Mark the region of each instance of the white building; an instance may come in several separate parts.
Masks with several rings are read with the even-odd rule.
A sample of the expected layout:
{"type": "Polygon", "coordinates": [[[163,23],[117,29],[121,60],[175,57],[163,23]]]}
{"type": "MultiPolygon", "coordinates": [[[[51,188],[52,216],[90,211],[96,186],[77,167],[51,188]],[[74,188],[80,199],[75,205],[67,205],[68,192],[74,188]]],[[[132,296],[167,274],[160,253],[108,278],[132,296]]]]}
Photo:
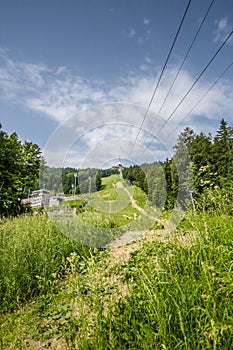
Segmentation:
{"type": "Polygon", "coordinates": [[[123,171],[124,167],[120,162],[118,165],[112,166],[112,169],[115,169],[113,170],[117,169],[118,170],[121,177],[123,178],[122,169],[123,171]]]}
{"type": "Polygon", "coordinates": [[[47,190],[41,189],[42,190],[33,191],[31,195],[32,200],[31,202],[31,206],[34,207],[48,207],[49,205],[49,193],[51,193],[47,190]]]}

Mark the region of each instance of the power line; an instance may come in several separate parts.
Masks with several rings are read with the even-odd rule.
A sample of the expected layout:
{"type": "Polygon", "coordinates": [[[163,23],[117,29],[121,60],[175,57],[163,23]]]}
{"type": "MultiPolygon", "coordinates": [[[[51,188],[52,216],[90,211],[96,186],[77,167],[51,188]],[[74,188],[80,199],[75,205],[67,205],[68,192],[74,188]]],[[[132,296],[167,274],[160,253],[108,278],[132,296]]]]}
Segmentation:
{"type": "Polygon", "coordinates": [[[136,145],[137,140],[142,129],[144,123],[149,111],[154,98],[161,80],[168,62],[174,47],[179,34],[185,18],[189,8],[192,0],[189,0],[188,4],[185,11],[175,36],[171,47],[168,54],[165,62],[163,67],[156,85],[153,92],[146,111],[140,126],[136,137],[133,145],[131,151],[132,153],[135,143],[136,145]]]}
{"type": "Polygon", "coordinates": [[[164,123],[160,128],[157,134],[158,135],[159,133],[164,127],[172,117],[180,106],[184,101],[202,76],[213,61],[230,38],[232,36],[233,32],[232,30],[220,46],[219,48],[213,56],[208,63],[204,68],[191,86],[185,94],[181,100],[177,105],[173,111],[169,116],[164,123]]]}
{"type": "MultiPolygon", "coordinates": [[[[154,135],[147,147],[148,148],[149,148],[155,139],[156,137],[168,122],[179,107],[180,106],[191,91],[201,77],[213,61],[220,51],[230,38],[232,36],[233,32],[233,31],[231,31],[219,48],[205,67],[194,82],[181,100],[177,105],[173,111],[168,118],[160,128],[156,135],[155,137],[154,135]]],[[[224,70],[224,71],[220,76],[211,86],[208,90],[200,100],[193,108],[185,117],[184,119],[185,119],[190,115],[192,111],[201,101],[206,95],[221,78],[230,68],[232,66],[233,62],[224,70]]]]}
{"type": "Polygon", "coordinates": [[[171,85],[161,106],[158,112],[159,115],[165,104],[170,93],[179,75],[183,66],[186,61],[189,54],[193,46],[200,31],[206,19],[213,4],[215,0],[212,0],[205,14],[193,39],[182,62],[171,85]]]}
{"type": "MultiPolygon", "coordinates": [[[[198,101],[196,103],[192,108],[179,123],[177,126],[177,127],[183,123],[185,119],[186,119],[190,116],[193,111],[202,101],[206,96],[213,88],[218,82],[226,73],[231,67],[233,64],[233,60],[226,68],[222,73],[211,85],[198,101]]],[[[173,132],[169,135],[171,136],[173,132]]]]}

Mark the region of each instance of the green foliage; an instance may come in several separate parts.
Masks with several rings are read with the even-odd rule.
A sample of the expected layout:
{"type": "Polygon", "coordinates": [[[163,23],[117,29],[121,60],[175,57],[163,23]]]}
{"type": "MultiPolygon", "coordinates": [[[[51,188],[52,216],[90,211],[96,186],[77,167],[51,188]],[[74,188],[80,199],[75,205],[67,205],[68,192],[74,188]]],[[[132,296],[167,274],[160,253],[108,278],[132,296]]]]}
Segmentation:
{"type": "Polygon", "coordinates": [[[221,188],[219,186],[215,186],[211,188],[206,188],[196,202],[196,207],[201,211],[207,211],[211,213],[221,214],[228,215],[232,215],[233,213],[232,196],[233,198],[233,187],[232,183],[227,185],[226,185],[221,188]]]}
{"type": "Polygon", "coordinates": [[[233,130],[232,126],[228,126],[227,122],[223,118],[220,123],[220,126],[212,143],[210,137],[208,138],[203,136],[199,137],[199,141],[200,145],[199,150],[195,149],[196,158],[198,159],[198,163],[195,159],[195,184],[197,193],[200,194],[206,190],[218,186],[224,190],[224,188],[227,183],[231,183],[231,179],[233,175],[233,130]],[[202,161],[200,161],[201,157],[198,158],[198,154],[202,154],[202,161]]]}
{"type": "Polygon", "coordinates": [[[231,233],[233,228],[232,221],[229,217],[222,218],[218,216],[214,218],[204,215],[192,220],[192,226],[199,231],[194,243],[181,246],[178,240],[173,239],[172,244],[155,242],[148,244],[131,255],[131,259],[120,268],[124,280],[132,286],[129,295],[119,300],[117,304],[112,306],[107,314],[100,311],[93,337],[87,342],[92,349],[153,349],[157,348],[166,349],[230,349],[233,339],[233,307],[231,300],[233,293],[233,287],[231,279],[232,267],[232,242],[231,233]]]}
{"type": "Polygon", "coordinates": [[[21,200],[28,195],[29,191],[37,186],[41,161],[41,152],[38,146],[30,142],[26,142],[22,143],[19,139],[16,133],[9,135],[2,131],[0,125],[0,216],[18,215],[24,212],[28,211],[28,207],[23,205],[21,200]]]}
{"type": "Polygon", "coordinates": [[[147,200],[147,197],[144,191],[140,188],[136,186],[132,186],[132,188],[130,188],[131,191],[134,199],[139,207],[144,208],[146,204],[147,200]]]}
{"type": "MultiPolygon", "coordinates": [[[[153,242],[141,241],[134,252],[130,247],[114,250],[112,258],[107,251],[96,254],[87,251],[73,250],[55,271],[60,271],[64,265],[66,277],[64,286],[50,289],[50,294],[43,294],[25,307],[1,316],[2,325],[1,330],[2,348],[32,349],[42,347],[50,347],[66,349],[181,349],[199,350],[204,349],[231,349],[233,340],[233,314],[232,253],[233,249],[232,238],[233,223],[232,217],[219,211],[209,215],[204,211],[198,214],[188,213],[175,232],[168,234],[164,231],[153,242]],[[125,253],[131,252],[129,259],[125,259],[125,253]]],[[[58,273],[54,280],[46,279],[47,283],[58,284],[59,278],[58,273]]],[[[44,258],[44,272],[48,267],[48,261],[44,258]]],[[[39,278],[41,285],[45,283],[44,278],[39,278]]],[[[9,274],[14,271],[12,263],[9,274]]],[[[15,237],[13,243],[20,244],[15,237]]],[[[34,226],[29,222],[29,227],[34,226]]],[[[23,223],[22,218],[18,222],[23,223]]],[[[24,278],[28,275],[23,273],[24,278]]],[[[19,258],[24,256],[25,252],[19,258]]]]}
{"type": "Polygon", "coordinates": [[[128,225],[135,220],[139,213],[138,211],[129,204],[126,203],[122,209],[120,205],[117,209],[117,203],[115,203],[114,207],[107,206],[104,208],[99,204],[95,202],[95,207],[99,208],[99,210],[95,210],[90,207],[88,207],[86,211],[80,214],[80,220],[92,226],[97,227],[111,228],[125,226],[123,225],[128,225]],[[109,211],[106,210],[110,207],[109,211]]]}
{"type": "Polygon", "coordinates": [[[178,177],[177,170],[175,166],[174,161],[173,159],[170,160],[166,159],[163,166],[164,166],[164,170],[166,183],[166,198],[164,207],[166,210],[170,210],[174,207],[178,192],[178,177]]]}
{"type": "Polygon", "coordinates": [[[68,203],[71,208],[73,208],[77,209],[77,213],[83,212],[85,208],[85,200],[83,199],[79,199],[75,200],[71,200],[64,203],[68,203]]]}
{"type": "Polygon", "coordinates": [[[108,177],[106,177],[102,178],[102,185],[104,189],[110,189],[115,186],[117,182],[122,181],[122,179],[118,173],[117,171],[117,174],[114,174],[108,177]]]}
{"type": "MultiPolygon", "coordinates": [[[[74,194],[74,189],[76,184],[75,194],[86,194],[90,192],[96,192],[98,186],[101,190],[101,185],[100,181],[102,176],[102,170],[94,169],[95,168],[80,169],[68,167],[64,168],[42,167],[41,172],[40,181],[41,179],[41,185],[55,193],[60,193],[62,192],[66,195],[70,195],[74,194]]],[[[108,173],[105,169],[104,173],[105,175],[108,173]]],[[[109,168],[109,174],[111,171],[109,168]]]]}
{"type": "Polygon", "coordinates": [[[215,161],[213,165],[215,170],[220,176],[225,177],[229,177],[233,175],[233,127],[228,125],[227,123],[223,118],[220,123],[220,125],[219,129],[216,134],[213,145],[213,150],[215,161]]]}
{"type": "MultiPolygon", "coordinates": [[[[75,186],[75,175],[77,174],[77,170],[73,168],[63,168],[62,171],[62,186],[64,194],[68,194],[72,195],[74,194],[74,190],[75,189],[71,188],[75,186]]],[[[77,182],[76,187],[75,194],[79,193],[79,185],[77,182]]],[[[51,175],[50,178],[51,180],[51,175]]],[[[49,188],[51,188],[50,186],[49,188]]]]}
{"type": "Polygon", "coordinates": [[[6,221],[0,224],[0,239],[1,243],[0,248],[0,310],[8,310],[17,306],[20,302],[24,302],[35,296],[45,294],[54,290],[59,279],[64,277],[67,264],[66,258],[73,252],[76,252],[79,257],[80,261],[84,259],[91,253],[91,248],[85,247],[71,240],[62,234],[45,215],[38,215],[34,216],[24,216],[6,221]]]}
{"type": "Polygon", "coordinates": [[[88,199],[88,206],[86,206],[86,210],[80,215],[80,219],[89,224],[96,227],[110,227],[108,228],[127,226],[134,222],[139,217],[139,211],[131,205],[130,199],[128,194],[123,187],[117,187],[116,184],[120,181],[127,189],[131,194],[133,198],[140,207],[144,208],[146,204],[146,195],[141,189],[136,186],[127,186],[119,175],[116,174],[102,179],[102,185],[103,189],[98,192],[92,194],[88,199]]]}
{"type": "MultiPolygon", "coordinates": [[[[232,129],[223,119],[215,138],[195,134],[191,129],[187,129],[180,135],[173,158],[162,163],[145,164],[141,167],[131,167],[123,171],[126,179],[136,185],[127,187],[142,208],[146,200],[143,188],[147,187],[150,203],[172,209],[179,191],[188,188],[191,182],[190,171],[192,169],[195,188],[194,199],[197,211],[190,210],[174,232],[168,234],[158,219],[153,228],[159,234],[153,236],[154,242],[140,241],[134,248],[130,246],[113,250],[113,256],[109,258],[106,251],[103,255],[95,254],[97,250],[85,247],[84,243],[102,247],[122,232],[117,228],[123,224],[132,229],[128,222],[141,215],[130,203],[126,190],[112,186],[120,180],[117,174],[101,179],[103,189],[93,194],[85,211],[71,218],[64,216],[58,226],[61,231],[52,224],[45,215],[27,216],[0,222],[0,280],[1,310],[8,313],[3,315],[0,347],[25,349],[54,347],[64,349],[188,349],[192,350],[211,349],[231,350],[233,341],[233,316],[232,252],[233,210],[232,129]],[[127,204],[122,210],[110,212],[114,205],[118,206],[122,201],[127,204]],[[22,302],[28,302],[35,297],[33,302],[15,312],[22,302]],[[125,258],[131,250],[130,258],[125,258]],[[184,147],[188,148],[189,158],[184,147]],[[51,344],[55,340],[61,343],[51,344]],[[61,232],[66,232],[66,237],[61,232]]],[[[95,190],[96,170],[91,174],[90,170],[79,170],[79,188],[83,184],[86,192],[95,190]]],[[[20,145],[15,134],[8,142],[14,145],[16,154],[20,154],[20,145]]],[[[68,169],[63,181],[74,180],[74,174],[77,170],[68,169]]],[[[70,202],[72,207],[81,208],[81,200],[70,202]]],[[[2,145],[9,137],[1,131],[0,136],[2,145]]],[[[1,153],[1,162],[5,159],[3,154],[13,155],[3,149],[1,153]]],[[[13,168],[8,162],[10,173],[15,175],[17,167],[13,168]]],[[[1,163],[0,174],[7,174],[7,170],[1,163]]],[[[143,221],[142,228],[146,227],[143,221]]]]}
{"type": "Polygon", "coordinates": [[[118,192],[116,188],[108,188],[110,189],[104,188],[103,191],[102,189],[100,194],[99,192],[100,197],[104,199],[106,201],[113,200],[117,200],[118,198],[118,192]]]}
{"type": "Polygon", "coordinates": [[[102,179],[101,181],[102,175],[102,171],[100,170],[98,170],[96,176],[96,190],[99,191],[102,189],[102,179]]]}
{"type": "Polygon", "coordinates": [[[146,176],[144,171],[143,170],[143,166],[135,165],[136,166],[131,166],[128,168],[124,168],[122,173],[125,180],[128,180],[131,185],[135,185],[142,189],[147,195],[148,191],[148,186],[146,176]]]}
{"type": "MultiPolygon", "coordinates": [[[[220,123],[220,126],[213,141],[210,135],[206,136],[201,132],[200,135],[196,135],[191,129],[187,128],[181,134],[175,147],[175,155],[172,160],[174,160],[178,173],[182,175],[175,182],[181,192],[185,188],[190,188],[194,193],[194,198],[202,203],[207,199],[208,206],[206,202],[205,209],[213,207],[213,199],[211,204],[210,198],[217,195],[217,191],[222,191],[222,200],[227,197],[227,193],[232,193],[232,186],[233,168],[233,127],[228,125],[226,121],[223,118],[220,123]],[[190,158],[185,160],[182,154],[182,148],[186,147],[190,158]],[[185,174],[185,180],[182,179],[183,174],[185,174]],[[193,186],[189,185],[193,182],[193,186]]],[[[172,169],[167,167],[167,179],[170,179],[172,175],[172,169]]],[[[172,193],[172,191],[168,191],[167,194],[172,193]]],[[[174,184],[174,180],[169,182],[174,184]]],[[[172,195],[172,199],[174,196],[176,191],[172,195]]]]}
{"type": "Polygon", "coordinates": [[[102,169],[102,178],[106,178],[111,176],[112,175],[118,175],[119,173],[118,169],[115,169],[112,168],[108,169],[102,169]]]}

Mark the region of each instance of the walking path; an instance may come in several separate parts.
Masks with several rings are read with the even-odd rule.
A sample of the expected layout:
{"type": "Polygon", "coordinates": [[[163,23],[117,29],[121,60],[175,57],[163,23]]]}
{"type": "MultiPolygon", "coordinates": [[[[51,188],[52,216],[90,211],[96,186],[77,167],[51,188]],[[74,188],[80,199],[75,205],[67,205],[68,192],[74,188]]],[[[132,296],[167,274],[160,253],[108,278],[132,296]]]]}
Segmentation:
{"type": "MultiPolygon", "coordinates": [[[[111,242],[108,246],[108,247],[113,248],[115,248],[123,246],[136,241],[140,238],[143,237],[150,232],[154,234],[154,230],[147,230],[145,231],[127,231],[119,238],[111,242]]],[[[149,218],[154,221],[156,221],[163,225],[165,228],[166,224],[166,221],[157,218],[152,216],[146,212],[143,208],[138,205],[130,192],[124,185],[122,182],[118,182],[115,186],[118,188],[123,188],[127,194],[129,198],[131,204],[133,208],[137,209],[141,214],[149,218]]],[[[163,232],[167,232],[166,228],[163,232]]]]}
{"type": "Polygon", "coordinates": [[[132,207],[133,207],[143,214],[143,215],[148,217],[153,220],[156,220],[156,218],[151,216],[152,215],[150,215],[142,208],[137,204],[135,199],[133,197],[129,190],[125,187],[123,185],[123,187],[125,191],[128,195],[129,196],[132,207]]]}

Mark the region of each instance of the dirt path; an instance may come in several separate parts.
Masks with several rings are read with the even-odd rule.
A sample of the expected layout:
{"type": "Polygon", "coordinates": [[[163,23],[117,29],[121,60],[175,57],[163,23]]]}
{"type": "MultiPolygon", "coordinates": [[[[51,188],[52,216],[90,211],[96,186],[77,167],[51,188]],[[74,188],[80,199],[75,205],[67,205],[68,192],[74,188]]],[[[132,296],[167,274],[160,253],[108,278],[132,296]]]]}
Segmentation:
{"type": "MultiPolygon", "coordinates": [[[[143,238],[146,234],[151,233],[155,232],[153,231],[147,230],[145,231],[127,231],[119,238],[111,242],[108,246],[110,248],[118,248],[129,244],[137,241],[141,238],[143,238]]],[[[133,196],[130,192],[124,185],[121,181],[120,181],[116,183],[115,187],[118,188],[123,188],[127,194],[129,198],[131,204],[133,208],[137,209],[141,214],[149,218],[154,221],[156,221],[163,225],[165,227],[167,227],[167,223],[166,220],[161,220],[157,218],[152,216],[136,203],[136,201],[133,197],[133,196]]],[[[131,246],[130,250],[134,250],[136,248],[131,246]]],[[[166,228],[163,232],[167,232],[166,228]]]]}
{"type": "MultiPolygon", "coordinates": [[[[129,190],[126,188],[122,182],[118,182],[117,184],[116,182],[116,187],[119,188],[123,188],[129,197],[132,207],[136,209],[145,216],[153,220],[158,221],[160,222],[161,221],[157,218],[152,216],[136,203],[136,201],[133,197],[129,190]]],[[[164,222],[163,223],[164,225],[164,222]]]]}
{"type": "Polygon", "coordinates": [[[122,186],[123,187],[125,191],[128,195],[129,196],[132,207],[133,207],[143,214],[143,215],[148,217],[153,220],[155,220],[155,218],[151,216],[142,208],[137,204],[135,199],[134,199],[132,195],[126,187],[122,186]]]}
{"type": "Polygon", "coordinates": [[[196,240],[197,232],[190,232],[184,236],[180,236],[172,233],[172,225],[170,226],[168,220],[158,218],[152,216],[137,204],[130,191],[126,188],[122,182],[118,182],[115,186],[118,188],[123,188],[127,194],[129,198],[131,205],[136,209],[143,215],[157,222],[163,226],[163,229],[159,229],[143,231],[127,231],[120,237],[108,245],[111,251],[111,259],[112,263],[117,265],[123,261],[127,261],[130,257],[130,253],[131,253],[141,248],[145,242],[151,242],[155,240],[165,243],[171,242],[175,242],[182,246],[188,246],[193,244],[196,240]]]}

